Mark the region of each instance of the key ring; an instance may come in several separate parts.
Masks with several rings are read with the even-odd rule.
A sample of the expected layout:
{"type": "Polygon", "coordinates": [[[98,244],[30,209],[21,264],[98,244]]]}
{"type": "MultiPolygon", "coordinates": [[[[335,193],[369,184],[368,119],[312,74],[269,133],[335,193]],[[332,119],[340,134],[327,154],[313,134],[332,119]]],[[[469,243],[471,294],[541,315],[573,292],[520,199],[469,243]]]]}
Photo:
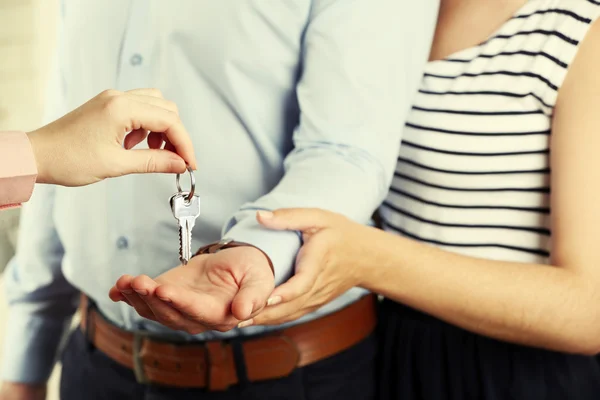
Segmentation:
{"type": "MultiPolygon", "coordinates": [[[[186,203],[190,203],[192,198],[193,198],[195,191],[195,177],[191,168],[188,164],[186,167],[189,174],[190,175],[191,187],[190,191],[186,199],[185,198],[186,203]]],[[[183,193],[180,183],[180,174],[177,174],[176,179],[176,185],[179,193],[183,193]]]]}

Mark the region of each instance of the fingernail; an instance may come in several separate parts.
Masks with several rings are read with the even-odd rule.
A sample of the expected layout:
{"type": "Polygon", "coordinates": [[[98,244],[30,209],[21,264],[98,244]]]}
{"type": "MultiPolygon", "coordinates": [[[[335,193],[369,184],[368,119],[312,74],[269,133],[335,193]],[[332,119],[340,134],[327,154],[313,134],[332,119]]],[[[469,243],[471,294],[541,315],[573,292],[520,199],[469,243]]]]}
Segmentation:
{"type": "Polygon", "coordinates": [[[278,304],[281,303],[282,299],[280,296],[275,296],[273,297],[268,299],[267,302],[267,306],[273,306],[278,304]]]}
{"type": "Polygon", "coordinates": [[[159,299],[165,302],[171,303],[172,302],[171,299],[165,297],[161,297],[157,296],[159,299]]]}
{"type": "Polygon", "coordinates": [[[270,219],[274,217],[274,216],[273,212],[260,210],[261,211],[257,211],[258,216],[264,219],[270,219]]]}
{"type": "Polygon", "coordinates": [[[121,290],[121,293],[128,295],[134,294],[133,293],[133,291],[128,289],[124,289],[126,290],[121,290]]]}
{"type": "Polygon", "coordinates": [[[169,152],[169,158],[174,161],[181,162],[185,163],[185,160],[180,156],[176,153],[172,152],[169,152]]]}
{"type": "Polygon", "coordinates": [[[185,170],[186,166],[185,161],[178,156],[172,156],[171,159],[171,164],[175,170],[185,170]]]}
{"type": "Polygon", "coordinates": [[[148,291],[146,290],[135,290],[139,295],[146,296],[148,295],[148,291]]]}
{"type": "Polygon", "coordinates": [[[253,319],[248,319],[250,320],[243,321],[238,324],[238,328],[244,328],[253,325],[254,322],[253,319]]]}

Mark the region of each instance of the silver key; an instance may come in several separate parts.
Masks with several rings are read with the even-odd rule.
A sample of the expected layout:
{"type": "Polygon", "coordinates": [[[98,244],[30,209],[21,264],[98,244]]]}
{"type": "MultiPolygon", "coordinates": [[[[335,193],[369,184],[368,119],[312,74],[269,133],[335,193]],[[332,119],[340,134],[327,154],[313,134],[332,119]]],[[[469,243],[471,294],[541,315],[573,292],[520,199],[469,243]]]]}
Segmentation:
{"type": "Polygon", "coordinates": [[[176,184],[178,192],[171,197],[170,202],[171,207],[174,217],[178,220],[179,228],[179,234],[180,248],[179,250],[180,260],[185,266],[191,257],[191,248],[192,230],[195,224],[196,219],[200,214],[200,199],[198,195],[195,195],[195,179],[193,171],[188,164],[187,169],[190,177],[191,187],[189,192],[183,192],[180,183],[180,173],[176,177],[176,184]]]}
{"type": "Polygon", "coordinates": [[[200,214],[200,199],[198,195],[193,195],[189,198],[189,193],[185,192],[178,192],[171,197],[170,202],[174,217],[178,220],[179,228],[179,238],[180,244],[179,255],[181,263],[185,265],[190,260],[192,251],[192,230],[195,224],[196,219],[200,214]]]}

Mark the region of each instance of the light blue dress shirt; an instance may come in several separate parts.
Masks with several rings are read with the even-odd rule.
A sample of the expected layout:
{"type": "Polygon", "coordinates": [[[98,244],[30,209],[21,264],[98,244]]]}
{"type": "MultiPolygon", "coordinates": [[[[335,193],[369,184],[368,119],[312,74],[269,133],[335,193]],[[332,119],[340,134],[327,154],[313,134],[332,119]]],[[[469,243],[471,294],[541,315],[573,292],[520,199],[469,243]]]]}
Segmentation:
{"type": "MultiPolygon", "coordinates": [[[[396,162],[403,124],[426,62],[437,14],[438,0],[137,0],[65,1],[61,9],[59,50],[49,94],[50,118],[61,116],[103,90],[155,87],[178,104],[181,118],[191,134],[198,159],[197,190],[202,200],[202,212],[193,231],[193,248],[227,237],[254,244],[266,252],[274,263],[277,284],[287,280],[293,272],[293,262],[300,243],[297,233],[264,230],[255,222],[255,210],[285,207],[316,207],[333,210],[365,224],[387,193],[396,162]]],[[[125,176],[83,188],[37,186],[31,202],[24,207],[18,253],[6,270],[6,288],[10,304],[2,374],[4,379],[25,382],[43,382],[50,374],[60,342],[77,305],[79,290],[88,294],[111,321],[129,330],[139,329],[200,340],[261,332],[266,328],[255,327],[223,333],[208,332],[193,338],[139,317],[131,307],[109,301],[108,290],[122,274],[155,276],[178,265],[178,228],[167,202],[176,189],[174,175],[125,176]]],[[[330,313],[358,299],[365,292],[356,288],[299,322],[330,313]]]]}

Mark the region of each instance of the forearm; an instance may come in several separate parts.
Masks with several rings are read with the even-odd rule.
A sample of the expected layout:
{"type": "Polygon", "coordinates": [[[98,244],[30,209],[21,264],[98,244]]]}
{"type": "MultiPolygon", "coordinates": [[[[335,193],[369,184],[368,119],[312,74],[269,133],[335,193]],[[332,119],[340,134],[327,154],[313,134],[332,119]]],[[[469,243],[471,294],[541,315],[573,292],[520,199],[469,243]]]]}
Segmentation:
{"type": "Polygon", "coordinates": [[[271,258],[275,271],[276,285],[286,281],[292,275],[296,254],[301,244],[300,236],[294,232],[273,231],[261,227],[256,220],[256,210],[272,210],[280,208],[305,207],[316,207],[329,210],[335,210],[351,219],[365,224],[385,194],[381,181],[380,170],[372,159],[360,159],[358,150],[350,150],[344,155],[343,149],[333,146],[296,152],[289,156],[291,166],[282,180],[274,190],[252,203],[247,205],[235,215],[236,224],[225,230],[225,236],[257,246],[271,258]]]}
{"type": "Polygon", "coordinates": [[[595,287],[595,281],[588,279],[565,267],[487,260],[464,256],[370,228],[365,234],[366,248],[370,248],[369,255],[375,256],[360,261],[362,284],[365,288],[433,315],[448,322],[474,332],[501,340],[566,352],[592,354],[600,351],[600,295],[595,287]]]}

